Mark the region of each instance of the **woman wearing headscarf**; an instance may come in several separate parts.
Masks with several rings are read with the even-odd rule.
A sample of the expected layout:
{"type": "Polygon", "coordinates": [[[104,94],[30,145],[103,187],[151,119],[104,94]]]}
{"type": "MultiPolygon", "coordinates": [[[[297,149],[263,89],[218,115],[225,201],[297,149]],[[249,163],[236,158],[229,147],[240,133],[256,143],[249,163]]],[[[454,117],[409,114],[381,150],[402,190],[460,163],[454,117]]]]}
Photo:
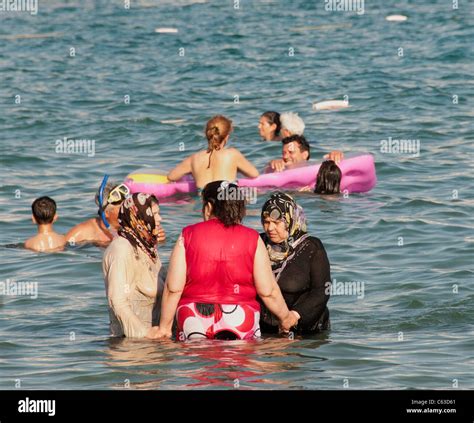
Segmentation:
{"type": "MultiPolygon", "coordinates": [[[[272,266],[272,270],[289,309],[296,313],[300,317],[295,331],[302,334],[319,332],[329,327],[329,312],[327,306],[330,288],[330,266],[326,252],[322,243],[318,238],[311,236],[307,233],[306,220],[303,209],[298,205],[290,195],[280,192],[273,193],[262,207],[261,220],[265,232],[261,234],[269,255],[272,266]]],[[[278,322],[272,314],[262,305],[260,326],[262,331],[267,333],[278,332],[278,322]]]]}
{"type": "Polygon", "coordinates": [[[251,340],[260,338],[260,306],[257,300],[257,295],[274,316],[275,324],[284,332],[288,332],[298,320],[287,307],[272,273],[269,259],[264,244],[256,231],[241,224],[246,212],[245,198],[237,185],[224,181],[215,181],[207,184],[202,193],[202,212],[204,221],[185,227],[172,252],[162,303],[160,326],[160,336],[171,337],[173,322],[176,316],[177,326],[176,338],[183,341],[190,339],[251,340]]]}
{"type": "Polygon", "coordinates": [[[118,235],[111,243],[104,253],[103,262],[103,272],[109,307],[111,335],[138,338],[153,338],[159,321],[159,297],[162,291],[163,279],[159,274],[161,269],[161,262],[156,248],[161,219],[158,200],[154,196],[137,192],[124,200],[119,211],[118,220],[119,224],[118,235]]]}

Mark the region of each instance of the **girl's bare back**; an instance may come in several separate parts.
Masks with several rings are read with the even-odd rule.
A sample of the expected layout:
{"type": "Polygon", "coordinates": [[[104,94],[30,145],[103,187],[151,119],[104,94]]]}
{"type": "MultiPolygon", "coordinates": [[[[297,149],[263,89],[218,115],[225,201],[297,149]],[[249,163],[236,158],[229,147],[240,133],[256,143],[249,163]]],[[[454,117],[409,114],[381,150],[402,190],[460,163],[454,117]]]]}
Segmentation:
{"type": "Polygon", "coordinates": [[[207,183],[218,180],[225,180],[232,181],[236,180],[237,174],[237,169],[236,150],[232,148],[224,148],[222,149],[213,151],[212,154],[204,150],[194,154],[191,159],[191,163],[192,173],[198,188],[203,188],[207,183]],[[211,155],[210,166],[209,165],[209,159],[211,155]]]}

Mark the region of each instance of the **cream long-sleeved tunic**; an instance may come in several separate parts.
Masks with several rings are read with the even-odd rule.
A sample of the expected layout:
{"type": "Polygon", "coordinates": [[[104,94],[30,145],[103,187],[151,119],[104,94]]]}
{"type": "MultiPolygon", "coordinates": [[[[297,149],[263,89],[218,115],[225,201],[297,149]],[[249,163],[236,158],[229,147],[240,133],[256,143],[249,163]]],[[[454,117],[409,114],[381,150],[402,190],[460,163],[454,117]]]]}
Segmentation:
{"type": "Polygon", "coordinates": [[[150,327],[159,324],[159,316],[164,280],[160,258],[154,263],[139,247],[135,250],[128,240],[122,237],[118,237],[113,240],[105,251],[102,264],[107,298],[108,298],[111,335],[138,338],[145,337],[150,327]]]}

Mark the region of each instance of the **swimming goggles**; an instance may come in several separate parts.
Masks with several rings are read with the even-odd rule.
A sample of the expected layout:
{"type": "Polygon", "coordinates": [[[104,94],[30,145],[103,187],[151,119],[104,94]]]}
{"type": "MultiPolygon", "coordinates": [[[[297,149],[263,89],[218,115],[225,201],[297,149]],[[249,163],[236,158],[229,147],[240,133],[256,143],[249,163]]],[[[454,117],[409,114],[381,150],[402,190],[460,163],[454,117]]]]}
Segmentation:
{"type": "Polygon", "coordinates": [[[125,184],[121,184],[117,186],[112,190],[111,190],[108,196],[107,202],[108,204],[112,204],[121,203],[125,197],[126,197],[130,194],[130,190],[125,184]]]}

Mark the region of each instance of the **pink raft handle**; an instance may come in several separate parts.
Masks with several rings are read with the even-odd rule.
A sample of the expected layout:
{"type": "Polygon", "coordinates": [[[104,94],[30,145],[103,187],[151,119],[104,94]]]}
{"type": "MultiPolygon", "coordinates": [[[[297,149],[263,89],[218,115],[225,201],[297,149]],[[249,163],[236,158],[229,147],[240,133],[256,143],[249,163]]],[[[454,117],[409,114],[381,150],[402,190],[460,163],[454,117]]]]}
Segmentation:
{"type": "MultiPolygon", "coordinates": [[[[346,159],[339,163],[342,175],[341,182],[341,192],[353,193],[368,192],[375,186],[377,181],[373,155],[368,154],[346,159]]],[[[243,178],[238,180],[239,186],[246,187],[271,188],[296,188],[306,186],[310,186],[314,187],[317,173],[321,164],[317,164],[279,172],[263,174],[256,178],[243,178]]],[[[143,182],[143,175],[140,182],[134,180],[134,175],[132,174],[126,177],[125,183],[130,189],[132,193],[138,192],[142,192],[156,195],[159,198],[165,198],[180,193],[192,193],[197,191],[196,185],[191,175],[187,175],[177,182],[169,183],[143,182]]]]}

